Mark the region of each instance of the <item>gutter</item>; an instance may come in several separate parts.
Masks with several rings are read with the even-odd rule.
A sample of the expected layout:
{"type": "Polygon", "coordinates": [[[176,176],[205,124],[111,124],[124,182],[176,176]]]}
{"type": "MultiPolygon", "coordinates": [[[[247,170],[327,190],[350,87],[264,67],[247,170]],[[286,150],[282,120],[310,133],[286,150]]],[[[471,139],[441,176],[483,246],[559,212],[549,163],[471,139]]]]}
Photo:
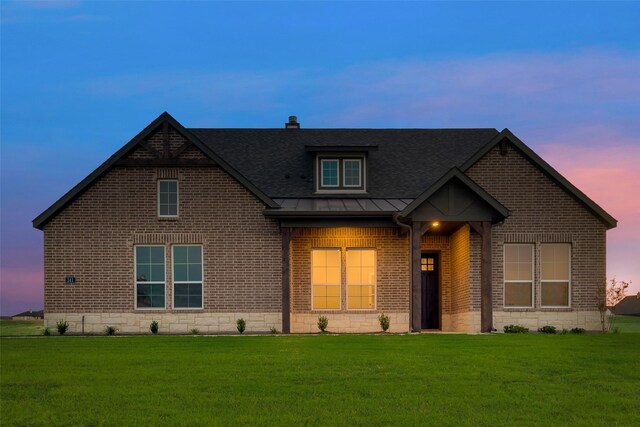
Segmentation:
{"type": "Polygon", "coordinates": [[[408,230],[409,242],[409,274],[410,272],[409,279],[410,277],[409,286],[409,297],[410,301],[409,310],[409,330],[411,333],[413,329],[412,326],[413,294],[412,290],[413,288],[413,270],[412,266],[413,258],[413,253],[412,228],[410,225],[400,222],[401,215],[397,212],[393,214],[393,221],[399,226],[408,230]]]}

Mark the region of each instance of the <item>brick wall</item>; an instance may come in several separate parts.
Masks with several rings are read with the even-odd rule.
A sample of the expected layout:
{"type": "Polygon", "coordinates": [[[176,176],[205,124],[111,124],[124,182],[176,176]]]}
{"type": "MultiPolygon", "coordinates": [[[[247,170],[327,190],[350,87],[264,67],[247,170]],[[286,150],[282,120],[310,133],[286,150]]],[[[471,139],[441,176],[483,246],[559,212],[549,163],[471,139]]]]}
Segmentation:
{"type": "MultiPolygon", "coordinates": [[[[509,145],[506,156],[502,156],[497,147],[482,158],[466,174],[510,210],[511,214],[502,225],[494,226],[492,233],[493,245],[493,308],[503,309],[503,246],[505,242],[536,244],[535,273],[534,278],[535,310],[554,311],[570,311],[571,309],[540,309],[540,243],[571,243],[571,293],[572,309],[589,311],[598,310],[598,288],[603,286],[606,276],[606,227],[584,206],[563,190],[546,175],[522,156],[513,145],[509,145]]],[[[479,258],[477,272],[472,258],[472,308],[478,310],[480,305],[479,282],[479,258]]],[[[472,232],[472,253],[480,254],[480,238],[472,232]]]]}
{"type": "MultiPolygon", "coordinates": [[[[262,213],[264,205],[229,175],[217,167],[150,168],[115,167],[44,227],[45,255],[45,312],[53,313],[133,312],[135,295],[134,272],[134,244],[160,244],[166,247],[166,309],[158,313],[172,312],[172,244],[203,244],[204,310],[192,310],[198,312],[279,312],[281,308],[281,285],[280,236],[277,221],[266,219],[262,213]],[[176,219],[157,218],[157,179],[166,177],[179,179],[180,216],[176,219]],[[76,285],[64,285],[65,275],[76,275],[76,285]]],[[[181,158],[196,158],[204,156],[193,146],[182,153],[181,158]]],[[[171,144],[173,151],[185,141],[176,133],[171,132],[171,144]]],[[[149,158],[149,152],[140,148],[129,157],[149,158]]],[[[148,144],[161,150],[160,136],[154,136],[148,144]]]]}
{"type": "Polygon", "coordinates": [[[459,229],[450,237],[451,251],[451,313],[458,313],[470,311],[470,291],[469,287],[470,273],[470,266],[469,225],[464,225],[459,229]]]}

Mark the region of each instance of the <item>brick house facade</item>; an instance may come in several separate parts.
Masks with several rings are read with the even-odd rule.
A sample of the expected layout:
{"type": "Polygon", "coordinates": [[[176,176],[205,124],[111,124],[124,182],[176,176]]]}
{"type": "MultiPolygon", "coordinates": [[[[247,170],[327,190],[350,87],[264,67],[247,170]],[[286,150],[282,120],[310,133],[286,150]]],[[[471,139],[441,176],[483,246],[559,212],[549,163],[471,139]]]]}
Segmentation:
{"type": "Polygon", "coordinates": [[[107,325],[118,327],[122,333],[147,333],[151,321],[158,321],[162,332],[186,333],[195,327],[205,333],[235,332],[237,318],[245,318],[248,332],[280,331],[298,333],[316,332],[318,316],[327,316],[331,332],[372,332],[380,330],[378,316],[383,313],[391,318],[391,331],[402,332],[430,329],[467,332],[491,331],[512,323],[535,328],[548,324],[563,328],[599,329],[599,306],[606,275],[606,230],[616,226],[615,220],[557,173],[509,131],[481,130],[305,130],[292,120],[283,130],[238,130],[186,129],[165,112],[71,191],[34,220],[34,226],[44,231],[45,271],[45,321],[49,326],[62,319],[69,321],[71,332],[101,333],[107,325]],[[403,168],[405,155],[416,163],[403,168]]]}

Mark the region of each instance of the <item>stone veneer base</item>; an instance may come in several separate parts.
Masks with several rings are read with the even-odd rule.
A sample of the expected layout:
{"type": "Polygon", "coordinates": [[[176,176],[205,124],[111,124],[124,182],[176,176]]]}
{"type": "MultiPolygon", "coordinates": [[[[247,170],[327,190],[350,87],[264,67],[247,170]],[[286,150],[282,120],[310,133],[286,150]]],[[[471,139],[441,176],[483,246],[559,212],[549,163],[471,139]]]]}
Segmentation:
{"type": "MultiPolygon", "coordinates": [[[[379,323],[378,316],[382,313],[332,313],[315,312],[311,313],[292,313],[291,320],[291,333],[315,333],[320,332],[317,325],[319,316],[325,316],[328,320],[327,332],[336,333],[362,333],[381,332],[381,328],[379,323]]],[[[390,312],[385,314],[390,317],[390,327],[388,332],[397,333],[402,333],[409,332],[409,312],[390,312]]]]}
{"type": "Polygon", "coordinates": [[[531,332],[537,331],[541,327],[548,325],[554,326],[559,330],[580,327],[590,331],[601,331],[602,328],[599,311],[494,311],[493,315],[494,321],[494,327],[497,331],[502,332],[505,325],[513,324],[523,326],[529,328],[531,332]]]}

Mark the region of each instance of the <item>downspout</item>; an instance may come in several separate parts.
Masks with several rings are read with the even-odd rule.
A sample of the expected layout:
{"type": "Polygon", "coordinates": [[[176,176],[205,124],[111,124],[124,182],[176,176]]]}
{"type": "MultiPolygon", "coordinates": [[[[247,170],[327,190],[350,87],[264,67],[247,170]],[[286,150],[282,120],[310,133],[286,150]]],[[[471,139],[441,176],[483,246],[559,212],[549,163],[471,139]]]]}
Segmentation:
{"type": "Polygon", "coordinates": [[[412,321],[413,299],[413,268],[412,270],[413,255],[412,227],[404,223],[400,222],[400,214],[397,212],[393,214],[393,219],[395,223],[399,226],[408,230],[409,242],[409,276],[410,280],[409,285],[409,297],[410,301],[409,310],[409,331],[411,332],[413,329],[412,321]]]}

